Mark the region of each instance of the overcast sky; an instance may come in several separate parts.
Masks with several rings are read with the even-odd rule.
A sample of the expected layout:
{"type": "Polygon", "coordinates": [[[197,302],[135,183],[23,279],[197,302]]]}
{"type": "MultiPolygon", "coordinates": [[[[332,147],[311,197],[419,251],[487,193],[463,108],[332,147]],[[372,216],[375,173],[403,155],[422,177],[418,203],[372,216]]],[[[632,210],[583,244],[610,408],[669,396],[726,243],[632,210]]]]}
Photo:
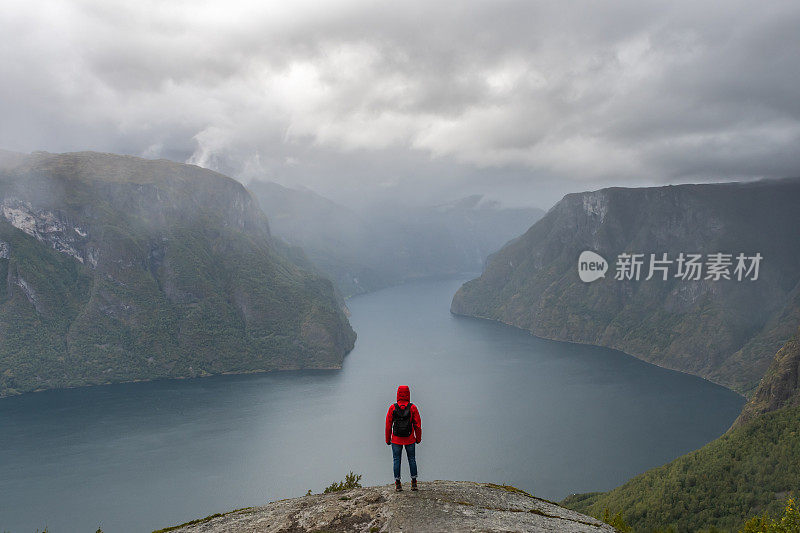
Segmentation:
{"type": "Polygon", "coordinates": [[[56,1],[4,0],[0,16],[0,148],[23,151],[99,150],[192,162],[244,180],[263,178],[312,189],[340,200],[386,194],[428,202],[482,192],[508,201],[547,207],[565,193],[607,186],[800,175],[800,2],[721,1],[717,2],[488,1],[484,2],[290,1],[56,1]]]}

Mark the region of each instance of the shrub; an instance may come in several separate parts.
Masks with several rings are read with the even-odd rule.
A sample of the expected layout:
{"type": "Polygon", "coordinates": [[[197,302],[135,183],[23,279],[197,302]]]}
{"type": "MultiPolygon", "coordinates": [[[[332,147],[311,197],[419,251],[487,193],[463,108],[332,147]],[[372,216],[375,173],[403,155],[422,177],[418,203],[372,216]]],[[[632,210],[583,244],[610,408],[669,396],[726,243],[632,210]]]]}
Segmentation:
{"type": "Polygon", "coordinates": [[[363,475],[356,475],[352,471],[348,474],[347,474],[344,481],[337,482],[333,482],[331,485],[324,489],[324,494],[346,490],[356,488],[361,488],[360,481],[363,475]]]}
{"type": "Polygon", "coordinates": [[[793,498],[789,498],[782,516],[779,520],[769,517],[767,513],[752,518],[746,522],[740,533],[800,533],[800,512],[793,498]]]}
{"type": "Polygon", "coordinates": [[[622,512],[618,512],[612,516],[607,508],[605,508],[602,516],[601,520],[607,524],[611,525],[616,530],[621,533],[632,533],[633,531],[630,525],[625,522],[622,512]]]}

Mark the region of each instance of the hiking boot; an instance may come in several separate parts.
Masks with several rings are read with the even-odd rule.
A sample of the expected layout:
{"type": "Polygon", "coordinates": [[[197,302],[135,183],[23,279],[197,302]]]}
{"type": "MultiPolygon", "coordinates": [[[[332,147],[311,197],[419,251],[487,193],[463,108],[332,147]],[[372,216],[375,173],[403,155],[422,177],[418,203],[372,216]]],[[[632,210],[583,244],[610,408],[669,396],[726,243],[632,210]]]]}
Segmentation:
{"type": "Polygon", "coordinates": [[[416,478],[412,478],[412,482],[411,489],[412,491],[416,491],[418,490],[416,478]]]}
{"type": "Polygon", "coordinates": [[[396,480],[395,483],[395,491],[397,492],[401,492],[402,490],[402,485],[400,480],[396,480]]]}

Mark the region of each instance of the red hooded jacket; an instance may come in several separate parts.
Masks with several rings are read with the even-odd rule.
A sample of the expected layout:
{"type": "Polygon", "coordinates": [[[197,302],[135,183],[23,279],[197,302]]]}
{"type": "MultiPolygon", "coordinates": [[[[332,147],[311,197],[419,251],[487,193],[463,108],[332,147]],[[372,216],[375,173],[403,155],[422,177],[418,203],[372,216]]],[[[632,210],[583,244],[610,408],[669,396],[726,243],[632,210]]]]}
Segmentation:
{"type": "MultiPolygon", "coordinates": [[[[395,407],[393,403],[387,412],[385,426],[385,443],[404,444],[420,443],[422,434],[421,427],[421,419],[419,411],[415,404],[411,404],[412,435],[405,437],[400,437],[393,434],[392,429],[393,415],[395,407]]],[[[410,402],[410,390],[408,386],[399,386],[397,392],[397,403],[403,410],[410,402]]]]}

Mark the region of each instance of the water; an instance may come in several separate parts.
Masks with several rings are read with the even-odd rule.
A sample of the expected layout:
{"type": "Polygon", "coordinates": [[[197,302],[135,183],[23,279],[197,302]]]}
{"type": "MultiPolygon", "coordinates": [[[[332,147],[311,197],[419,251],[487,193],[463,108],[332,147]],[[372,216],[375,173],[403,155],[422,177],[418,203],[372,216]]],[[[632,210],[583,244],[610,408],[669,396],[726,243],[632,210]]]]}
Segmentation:
{"type": "Polygon", "coordinates": [[[743,400],[732,392],[695,377],[661,369],[612,350],[542,340],[504,325],[449,315],[449,302],[460,280],[413,283],[354,298],[349,303],[359,340],[340,371],[283,373],[130,384],[38,393],[0,400],[0,532],[31,532],[46,527],[53,533],[104,530],[110,532],[147,531],[215,513],[323,489],[352,470],[363,475],[363,484],[384,484],[391,481],[391,451],[384,443],[383,421],[398,384],[408,384],[423,416],[423,440],[417,451],[421,480],[446,479],[508,483],[556,501],[570,493],[611,489],[636,474],[699,447],[723,433],[738,414],[743,400]]]}

